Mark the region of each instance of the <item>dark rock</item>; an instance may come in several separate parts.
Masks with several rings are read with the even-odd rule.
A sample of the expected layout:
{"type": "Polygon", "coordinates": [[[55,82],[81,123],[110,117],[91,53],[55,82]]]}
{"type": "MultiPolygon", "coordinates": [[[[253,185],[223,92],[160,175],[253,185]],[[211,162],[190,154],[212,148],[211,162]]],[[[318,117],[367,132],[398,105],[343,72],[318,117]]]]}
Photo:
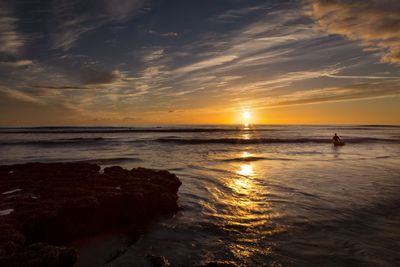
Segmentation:
{"type": "Polygon", "coordinates": [[[193,266],[194,267],[240,267],[235,262],[227,261],[218,261],[214,262],[211,262],[204,264],[193,266]]]}
{"type": "Polygon", "coordinates": [[[148,260],[149,260],[152,265],[152,266],[157,267],[165,267],[170,266],[170,264],[168,260],[163,256],[151,255],[147,255],[148,260]]]}
{"type": "Polygon", "coordinates": [[[25,241],[25,239],[22,233],[15,229],[12,225],[6,224],[0,224],[0,257],[6,255],[13,253],[19,250],[24,245],[25,241]]]}
{"type": "Polygon", "coordinates": [[[76,262],[77,258],[77,254],[75,250],[71,248],[63,247],[58,247],[54,246],[44,243],[36,243],[26,247],[20,252],[7,255],[0,258],[0,266],[7,266],[30,267],[67,267],[72,266],[76,262]]]}
{"type": "Polygon", "coordinates": [[[96,233],[107,229],[120,226],[143,225],[155,216],[162,214],[173,214],[178,210],[177,201],[177,192],[181,183],[175,175],[166,171],[158,171],[141,168],[126,170],[117,166],[106,168],[102,174],[98,165],[83,163],[29,163],[20,165],[0,166],[0,211],[8,211],[6,215],[0,216],[0,267],[2,262],[7,262],[6,266],[71,266],[76,258],[76,253],[72,250],[58,246],[83,236],[96,233]]]}

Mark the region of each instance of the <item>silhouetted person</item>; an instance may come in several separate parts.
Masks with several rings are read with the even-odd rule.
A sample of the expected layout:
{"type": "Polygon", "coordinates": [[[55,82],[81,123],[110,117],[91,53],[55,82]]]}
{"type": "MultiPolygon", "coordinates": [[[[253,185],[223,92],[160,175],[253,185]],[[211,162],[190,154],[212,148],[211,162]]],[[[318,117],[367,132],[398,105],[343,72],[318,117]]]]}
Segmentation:
{"type": "Polygon", "coordinates": [[[338,133],[335,133],[332,139],[334,143],[341,143],[342,142],[340,138],[337,134],[338,133]]]}

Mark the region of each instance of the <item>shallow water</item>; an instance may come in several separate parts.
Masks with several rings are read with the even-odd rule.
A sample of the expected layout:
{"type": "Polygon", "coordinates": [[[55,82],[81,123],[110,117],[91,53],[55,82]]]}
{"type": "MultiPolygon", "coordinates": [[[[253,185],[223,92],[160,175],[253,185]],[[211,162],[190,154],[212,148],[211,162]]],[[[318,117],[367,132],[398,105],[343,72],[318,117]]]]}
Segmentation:
{"type": "Polygon", "coordinates": [[[165,256],[171,263],[188,265],[217,260],[229,260],[248,266],[400,266],[400,126],[270,126],[262,125],[245,129],[240,126],[196,126],[85,128],[0,128],[0,163],[7,164],[34,161],[50,162],[57,161],[86,161],[100,164],[104,166],[119,165],[128,168],[139,166],[170,170],[178,175],[183,184],[179,192],[179,204],[181,209],[174,217],[157,220],[143,237],[109,265],[114,266],[131,266],[137,256],[151,253],[165,256]],[[338,133],[347,144],[342,147],[333,147],[329,141],[334,132],[338,133]]]}

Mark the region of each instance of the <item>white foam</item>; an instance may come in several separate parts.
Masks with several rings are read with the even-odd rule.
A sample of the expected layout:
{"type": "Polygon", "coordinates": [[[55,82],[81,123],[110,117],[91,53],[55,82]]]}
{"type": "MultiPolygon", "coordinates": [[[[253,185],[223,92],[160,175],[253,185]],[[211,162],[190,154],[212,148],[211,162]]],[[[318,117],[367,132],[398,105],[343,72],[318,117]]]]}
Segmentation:
{"type": "Polygon", "coordinates": [[[16,189],[8,191],[1,193],[4,195],[15,193],[23,190],[21,189],[16,189]]]}
{"type": "Polygon", "coordinates": [[[11,214],[14,210],[15,209],[6,209],[4,210],[0,210],[0,216],[3,216],[11,214]]]}

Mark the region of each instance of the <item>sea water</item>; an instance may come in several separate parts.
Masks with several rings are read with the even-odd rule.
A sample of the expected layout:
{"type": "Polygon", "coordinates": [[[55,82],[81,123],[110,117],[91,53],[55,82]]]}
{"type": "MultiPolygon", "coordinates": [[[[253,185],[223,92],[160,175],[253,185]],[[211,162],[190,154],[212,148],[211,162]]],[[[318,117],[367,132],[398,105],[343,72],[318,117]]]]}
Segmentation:
{"type": "Polygon", "coordinates": [[[131,168],[139,166],[160,169],[167,169],[176,174],[183,183],[179,191],[179,212],[171,218],[161,218],[155,221],[144,235],[111,262],[108,266],[130,266],[138,255],[152,254],[165,256],[173,265],[189,265],[215,261],[232,261],[245,266],[400,266],[400,126],[361,125],[343,126],[263,125],[241,126],[204,125],[188,126],[175,126],[119,127],[64,127],[0,128],[0,164],[12,164],[30,162],[49,162],[72,161],[97,163],[104,167],[115,165],[131,168]],[[346,142],[346,146],[334,147],[330,141],[335,132],[346,142]]]}

